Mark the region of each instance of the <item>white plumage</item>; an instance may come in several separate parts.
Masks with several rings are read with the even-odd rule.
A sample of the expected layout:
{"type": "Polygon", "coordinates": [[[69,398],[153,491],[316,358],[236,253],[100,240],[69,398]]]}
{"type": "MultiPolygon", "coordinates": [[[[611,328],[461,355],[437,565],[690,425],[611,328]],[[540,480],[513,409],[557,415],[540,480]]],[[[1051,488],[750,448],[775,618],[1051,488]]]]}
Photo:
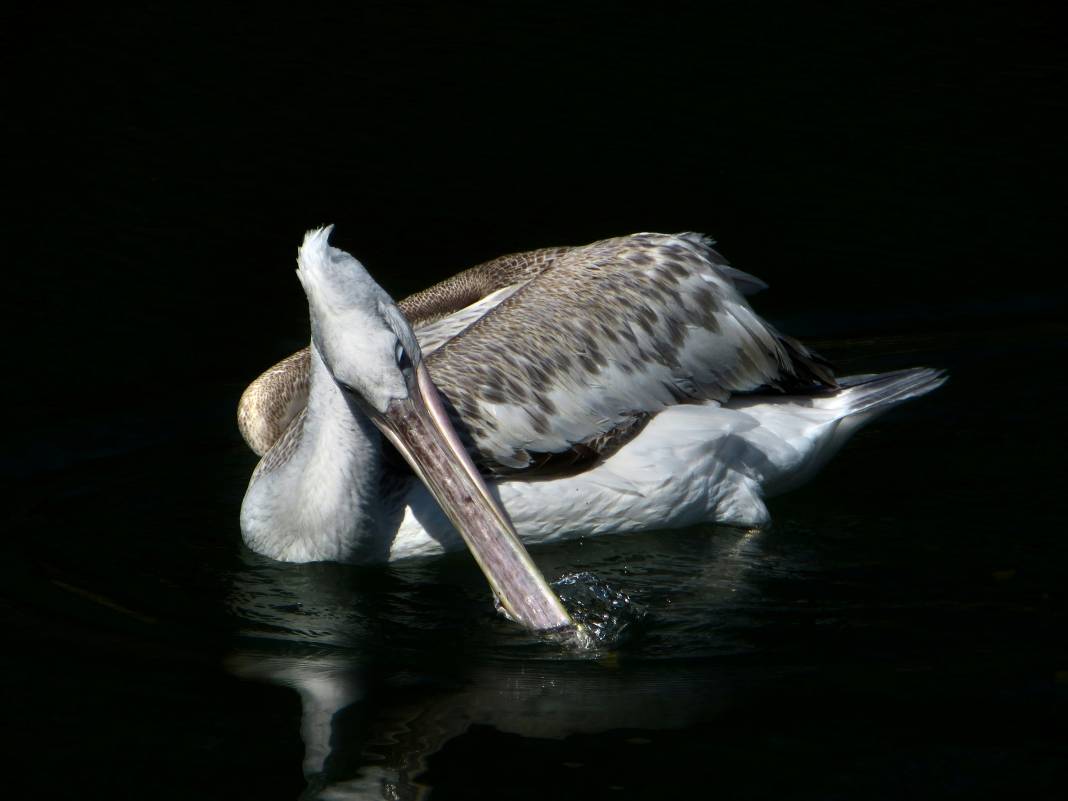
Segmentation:
{"type": "MultiPolygon", "coordinates": [[[[687,527],[707,522],[759,528],[771,519],[763,499],[794,489],[812,477],[857,429],[877,415],[902,402],[932,390],[945,381],[940,372],[922,367],[886,375],[841,379],[842,383],[861,382],[832,396],[818,398],[770,397],[733,401],[722,407],[715,403],[674,406],[658,414],[636,438],[600,465],[576,476],[540,481],[504,480],[494,485],[525,544],[560,541],[580,536],[687,527]]],[[[405,512],[389,552],[390,559],[437,554],[463,548],[463,543],[424,486],[415,483],[405,498],[405,512]]]]}

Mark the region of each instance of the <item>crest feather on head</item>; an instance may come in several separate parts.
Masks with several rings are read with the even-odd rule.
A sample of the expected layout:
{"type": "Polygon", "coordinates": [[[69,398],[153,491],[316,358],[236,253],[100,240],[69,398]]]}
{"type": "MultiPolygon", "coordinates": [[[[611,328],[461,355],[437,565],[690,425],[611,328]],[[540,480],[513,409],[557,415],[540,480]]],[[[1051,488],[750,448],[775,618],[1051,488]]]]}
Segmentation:
{"type": "Polygon", "coordinates": [[[371,300],[377,302],[382,291],[373,280],[359,261],[345,251],[332,247],[328,242],[334,226],[328,225],[307,232],[297,255],[297,275],[313,307],[336,312],[340,312],[371,300]]]}

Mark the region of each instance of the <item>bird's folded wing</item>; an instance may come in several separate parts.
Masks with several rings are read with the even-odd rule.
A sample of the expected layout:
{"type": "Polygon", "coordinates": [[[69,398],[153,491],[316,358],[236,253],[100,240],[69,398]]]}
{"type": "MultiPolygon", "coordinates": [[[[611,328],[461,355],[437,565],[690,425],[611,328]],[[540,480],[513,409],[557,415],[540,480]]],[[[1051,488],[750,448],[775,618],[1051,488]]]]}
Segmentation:
{"type": "Polygon", "coordinates": [[[752,290],[759,282],[728,267],[706,238],[688,233],[676,235],[636,234],[557,252],[548,266],[426,359],[432,378],[452,405],[458,422],[490,469],[509,472],[542,468],[548,455],[578,452],[578,465],[589,461],[590,442],[607,441],[618,447],[617,429],[640,430],[634,423],[676,403],[726,400],[730,395],[763,387],[782,388],[833,386],[834,379],[826,366],[799,343],[782,336],[754,314],[736,284],[752,290]]]}

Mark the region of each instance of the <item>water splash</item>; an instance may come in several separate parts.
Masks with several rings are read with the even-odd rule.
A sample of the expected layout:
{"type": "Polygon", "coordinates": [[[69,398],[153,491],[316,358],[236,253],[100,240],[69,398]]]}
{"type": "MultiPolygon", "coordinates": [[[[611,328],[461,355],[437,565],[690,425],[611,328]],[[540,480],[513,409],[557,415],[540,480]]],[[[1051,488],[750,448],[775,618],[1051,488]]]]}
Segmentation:
{"type": "MultiPolygon", "coordinates": [[[[616,649],[633,634],[639,622],[646,617],[646,610],[623,591],[616,588],[587,571],[564,575],[550,584],[577,625],[578,633],[570,632],[563,638],[564,643],[581,651],[602,651],[616,649]]],[[[497,600],[497,611],[505,617],[509,617],[497,600]]],[[[561,640],[550,632],[550,639],[561,640]]]]}
{"type": "Polygon", "coordinates": [[[564,575],[552,584],[574,620],[584,628],[592,639],[592,647],[609,648],[617,647],[633,633],[638,623],[646,617],[646,610],[623,591],[615,588],[588,571],[564,575]]]}

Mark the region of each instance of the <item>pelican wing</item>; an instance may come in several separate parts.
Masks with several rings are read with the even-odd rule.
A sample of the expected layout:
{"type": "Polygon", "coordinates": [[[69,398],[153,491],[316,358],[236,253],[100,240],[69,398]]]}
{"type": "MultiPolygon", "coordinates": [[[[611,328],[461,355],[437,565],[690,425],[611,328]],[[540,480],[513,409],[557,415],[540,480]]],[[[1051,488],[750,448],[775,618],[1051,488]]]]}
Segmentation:
{"type": "Polygon", "coordinates": [[[399,301],[398,306],[412,325],[424,357],[436,350],[448,341],[459,336],[474,323],[551,266],[557,258],[568,252],[571,248],[559,247],[505,255],[463,271],[439,283],[399,301]]]}
{"type": "Polygon", "coordinates": [[[399,301],[398,306],[415,329],[479,304],[500,291],[521,286],[550,268],[558,258],[573,249],[568,247],[553,247],[501,256],[467,269],[449,278],[399,301]]]}
{"type": "Polygon", "coordinates": [[[555,252],[548,264],[428,356],[426,364],[436,384],[452,404],[457,422],[489,469],[504,472],[536,470],[548,462],[583,465],[622,445],[656,412],[679,402],[725,401],[730,395],[763,387],[786,390],[834,386],[834,378],[823,361],[758,318],[741,294],[762,287],[760,281],[729,267],[707,238],[691,233],[669,235],[645,233],[555,252]]]}

